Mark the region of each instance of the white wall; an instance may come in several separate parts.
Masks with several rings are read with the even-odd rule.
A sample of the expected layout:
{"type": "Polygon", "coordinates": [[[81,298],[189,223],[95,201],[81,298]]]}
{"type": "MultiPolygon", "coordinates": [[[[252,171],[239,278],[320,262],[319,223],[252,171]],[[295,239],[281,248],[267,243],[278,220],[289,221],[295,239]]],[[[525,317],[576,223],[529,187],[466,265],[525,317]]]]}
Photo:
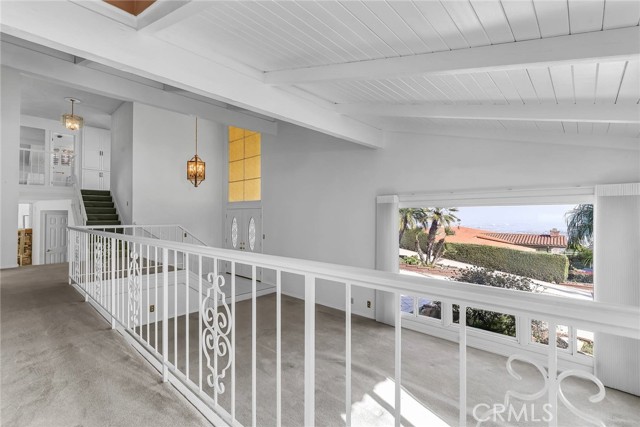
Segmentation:
{"type": "MultiPolygon", "coordinates": [[[[509,187],[538,188],[638,181],[640,174],[640,156],[638,151],[623,151],[558,145],[461,139],[456,137],[394,134],[389,138],[388,147],[380,150],[371,150],[293,125],[281,124],[277,137],[263,136],[263,221],[266,238],[264,243],[265,253],[371,268],[375,267],[375,219],[377,195],[505,188],[509,187]]],[[[373,317],[374,307],[366,310],[366,300],[373,300],[373,292],[355,290],[353,311],[373,317]]],[[[342,305],[342,291],[333,288],[325,290],[318,288],[318,298],[338,307],[342,305]]],[[[292,292],[291,286],[284,288],[292,292]]]]}
{"type": "Polygon", "coordinates": [[[68,199],[62,200],[46,200],[33,203],[32,208],[32,230],[33,235],[32,248],[32,265],[44,264],[44,247],[45,231],[43,227],[44,211],[48,211],[52,210],[59,211],[67,211],[68,215],[68,226],[76,226],[72,208],[72,200],[68,199]]]}
{"type": "Polygon", "coordinates": [[[18,203],[18,228],[31,228],[31,204],[25,203],[18,203]]]}
{"type": "Polygon", "coordinates": [[[195,117],[177,113],[142,104],[135,103],[133,109],[133,202],[132,221],[138,224],[180,224],[206,243],[213,246],[222,246],[223,200],[223,189],[226,182],[225,175],[224,153],[226,149],[226,134],[223,126],[202,118],[198,118],[198,154],[206,163],[206,180],[196,188],[186,178],[186,163],[195,153],[195,117]]]}
{"type": "Polygon", "coordinates": [[[20,92],[21,78],[18,72],[3,66],[0,71],[1,112],[0,169],[0,196],[2,201],[0,211],[0,268],[17,267],[17,232],[18,210],[18,184],[19,162],[20,126],[20,92]]]}
{"type": "Polygon", "coordinates": [[[129,102],[125,102],[112,114],[111,133],[111,142],[110,187],[112,196],[117,206],[122,224],[132,224],[133,172],[133,103],[129,102]]]}

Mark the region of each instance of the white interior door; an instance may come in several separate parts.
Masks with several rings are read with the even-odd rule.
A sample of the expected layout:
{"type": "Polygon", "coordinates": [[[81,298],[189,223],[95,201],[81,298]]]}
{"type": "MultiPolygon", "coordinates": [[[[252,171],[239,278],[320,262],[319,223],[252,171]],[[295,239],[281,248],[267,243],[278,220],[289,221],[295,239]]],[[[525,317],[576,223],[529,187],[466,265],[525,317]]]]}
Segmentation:
{"type": "Polygon", "coordinates": [[[82,166],[83,169],[94,169],[98,170],[102,169],[102,139],[98,129],[85,126],[82,144],[83,163],[82,166]]]}
{"type": "Polygon", "coordinates": [[[68,213],[65,211],[44,211],[44,218],[45,225],[44,229],[45,233],[44,250],[44,264],[50,264],[61,263],[66,262],[67,252],[67,235],[68,213]]]}
{"type": "MultiPolygon", "coordinates": [[[[229,249],[247,252],[262,253],[262,214],[261,209],[228,209],[225,221],[225,246],[229,249]]],[[[244,277],[251,278],[252,266],[239,264],[236,267],[236,275],[244,277]]],[[[257,281],[261,279],[261,272],[259,268],[256,277],[257,281]]],[[[227,272],[230,272],[230,266],[227,266],[227,272]]]]}

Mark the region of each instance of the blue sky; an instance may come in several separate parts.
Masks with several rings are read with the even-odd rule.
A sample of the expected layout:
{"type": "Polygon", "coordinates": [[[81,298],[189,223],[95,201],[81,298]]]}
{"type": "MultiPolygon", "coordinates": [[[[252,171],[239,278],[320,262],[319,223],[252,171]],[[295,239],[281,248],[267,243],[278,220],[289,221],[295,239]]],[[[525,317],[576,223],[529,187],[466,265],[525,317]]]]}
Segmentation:
{"type": "Polygon", "coordinates": [[[460,225],[468,227],[484,229],[498,232],[525,233],[548,233],[553,227],[566,234],[565,213],[573,209],[576,205],[537,205],[535,206],[500,206],[478,207],[460,207],[457,215],[461,220],[460,225]]]}

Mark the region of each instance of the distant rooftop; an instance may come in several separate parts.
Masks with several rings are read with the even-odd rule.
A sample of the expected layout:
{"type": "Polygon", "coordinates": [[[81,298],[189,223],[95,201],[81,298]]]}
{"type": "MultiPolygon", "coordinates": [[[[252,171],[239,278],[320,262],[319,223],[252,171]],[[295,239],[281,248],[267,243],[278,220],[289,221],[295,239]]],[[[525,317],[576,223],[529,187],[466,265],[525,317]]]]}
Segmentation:
{"type": "Polygon", "coordinates": [[[534,234],[512,233],[487,233],[479,237],[481,238],[496,239],[500,241],[505,241],[519,246],[538,247],[561,248],[567,248],[567,240],[565,236],[558,233],[557,230],[553,230],[548,234],[534,234]]]}
{"type": "Polygon", "coordinates": [[[498,233],[480,229],[460,226],[455,226],[450,229],[456,233],[445,237],[446,241],[452,243],[476,244],[494,246],[524,251],[532,251],[536,248],[567,248],[567,237],[562,235],[556,229],[552,230],[547,234],[506,233],[498,233]]]}

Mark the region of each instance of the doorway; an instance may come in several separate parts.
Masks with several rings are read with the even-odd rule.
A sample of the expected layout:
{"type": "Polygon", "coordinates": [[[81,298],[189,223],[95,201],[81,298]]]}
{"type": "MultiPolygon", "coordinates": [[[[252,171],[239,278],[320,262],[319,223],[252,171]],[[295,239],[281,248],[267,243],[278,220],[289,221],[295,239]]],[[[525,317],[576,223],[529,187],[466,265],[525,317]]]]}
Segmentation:
{"type": "MultiPolygon", "coordinates": [[[[234,250],[258,253],[262,253],[262,210],[259,208],[251,209],[228,209],[226,214],[225,223],[225,248],[234,250]]],[[[252,278],[251,271],[252,269],[250,265],[236,264],[236,275],[248,278],[252,278]]],[[[256,276],[257,281],[261,281],[261,269],[257,269],[256,276]]],[[[227,272],[230,272],[230,266],[227,266],[227,272]]]]}
{"type": "Polygon", "coordinates": [[[49,264],[62,263],[67,261],[67,235],[68,215],[68,211],[51,210],[43,211],[44,231],[45,231],[44,246],[44,264],[49,264]]]}

